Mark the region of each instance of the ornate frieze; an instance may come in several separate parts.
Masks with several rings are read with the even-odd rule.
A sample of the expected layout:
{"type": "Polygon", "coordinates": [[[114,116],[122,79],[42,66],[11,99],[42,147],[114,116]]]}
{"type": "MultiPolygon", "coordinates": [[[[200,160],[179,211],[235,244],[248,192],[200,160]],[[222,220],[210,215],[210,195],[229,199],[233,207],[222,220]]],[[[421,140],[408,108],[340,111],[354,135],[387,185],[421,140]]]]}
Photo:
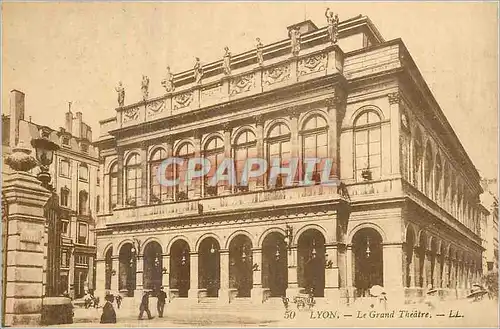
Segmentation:
{"type": "Polygon", "coordinates": [[[193,99],[193,92],[189,91],[175,96],[173,98],[173,109],[175,110],[187,107],[190,105],[193,99]]]}
{"type": "Polygon", "coordinates": [[[165,100],[157,100],[147,104],[146,108],[147,110],[147,115],[148,117],[157,115],[165,110],[165,104],[166,106],[165,100]]]}
{"type": "Polygon", "coordinates": [[[325,53],[318,54],[298,60],[298,75],[300,76],[309,74],[326,70],[327,64],[327,54],[325,53]]]}
{"type": "Polygon", "coordinates": [[[230,85],[230,95],[233,95],[249,91],[255,86],[255,76],[253,72],[249,74],[237,77],[236,78],[231,80],[230,85]]]}
{"type": "Polygon", "coordinates": [[[123,122],[125,123],[130,121],[134,121],[138,119],[139,115],[140,109],[139,107],[132,107],[134,108],[130,108],[123,111],[123,122]]]}
{"type": "Polygon", "coordinates": [[[264,71],[263,82],[266,85],[270,85],[288,80],[289,78],[290,80],[290,67],[287,63],[287,65],[279,66],[274,67],[264,71]]]}

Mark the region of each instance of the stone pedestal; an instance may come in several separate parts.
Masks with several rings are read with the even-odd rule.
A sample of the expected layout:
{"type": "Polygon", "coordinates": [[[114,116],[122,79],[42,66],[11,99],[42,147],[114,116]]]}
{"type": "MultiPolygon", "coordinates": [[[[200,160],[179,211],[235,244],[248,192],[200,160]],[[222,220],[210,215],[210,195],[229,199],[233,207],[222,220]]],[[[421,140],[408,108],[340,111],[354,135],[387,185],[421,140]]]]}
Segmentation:
{"type": "Polygon", "coordinates": [[[51,193],[40,186],[40,182],[34,177],[24,172],[16,172],[9,175],[4,181],[3,191],[8,209],[7,223],[4,223],[3,230],[8,229],[6,245],[6,272],[8,280],[6,284],[5,299],[5,326],[17,326],[21,325],[34,326],[40,325],[41,317],[43,286],[43,269],[45,261],[44,256],[47,252],[44,237],[45,218],[44,213],[44,207],[50,197],[51,193]]]}

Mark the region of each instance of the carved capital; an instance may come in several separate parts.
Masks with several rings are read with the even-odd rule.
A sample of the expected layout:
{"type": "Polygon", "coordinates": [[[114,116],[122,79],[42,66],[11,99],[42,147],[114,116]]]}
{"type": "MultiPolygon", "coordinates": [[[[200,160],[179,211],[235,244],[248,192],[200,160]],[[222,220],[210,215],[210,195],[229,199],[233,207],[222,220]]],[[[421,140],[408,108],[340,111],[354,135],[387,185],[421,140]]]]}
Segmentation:
{"type": "Polygon", "coordinates": [[[335,96],[327,98],[323,101],[325,101],[325,105],[329,108],[335,108],[340,107],[343,103],[344,101],[342,97],[338,96],[335,96]]]}
{"type": "Polygon", "coordinates": [[[223,127],[223,131],[226,132],[231,132],[233,128],[233,127],[230,123],[226,122],[228,123],[224,123],[222,127],[223,127]]]}
{"type": "Polygon", "coordinates": [[[388,94],[389,104],[393,105],[394,104],[399,104],[401,97],[401,96],[399,92],[396,92],[388,94]]]}
{"type": "Polygon", "coordinates": [[[194,129],[193,132],[193,137],[198,140],[201,140],[202,136],[202,132],[198,129],[194,129]]]}
{"type": "Polygon", "coordinates": [[[299,117],[301,112],[298,106],[292,106],[288,108],[287,107],[286,113],[292,118],[297,118],[299,117]]]}
{"type": "Polygon", "coordinates": [[[265,121],[264,115],[260,114],[254,116],[255,122],[258,125],[263,125],[265,121]]]}

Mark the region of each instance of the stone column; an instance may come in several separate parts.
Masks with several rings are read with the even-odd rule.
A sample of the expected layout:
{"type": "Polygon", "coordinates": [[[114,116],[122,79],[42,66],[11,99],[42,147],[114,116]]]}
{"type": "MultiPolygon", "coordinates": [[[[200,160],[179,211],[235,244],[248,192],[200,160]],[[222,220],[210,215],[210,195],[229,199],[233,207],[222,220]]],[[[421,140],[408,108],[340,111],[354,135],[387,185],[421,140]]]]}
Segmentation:
{"type": "Polygon", "coordinates": [[[415,287],[420,287],[422,284],[422,279],[420,275],[420,266],[421,268],[420,260],[421,256],[420,253],[420,249],[417,245],[414,249],[413,253],[414,255],[414,261],[415,281],[415,287]]]}
{"type": "Polygon", "coordinates": [[[325,251],[328,256],[325,260],[327,262],[331,261],[331,266],[325,268],[325,292],[324,297],[328,300],[332,301],[335,300],[339,300],[340,296],[339,272],[338,260],[337,245],[325,245],[325,251]]]}
{"type": "Polygon", "coordinates": [[[346,258],[346,284],[349,302],[350,304],[352,301],[351,299],[354,295],[355,290],[354,283],[353,262],[353,256],[352,245],[348,245],[347,247],[346,258]]]}
{"type": "Polygon", "coordinates": [[[8,280],[5,284],[5,293],[4,317],[6,326],[40,326],[43,292],[43,268],[46,261],[44,257],[48,251],[44,244],[45,226],[44,207],[50,197],[51,193],[40,186],[40,182],[28,173],[20,172],[15,172],[4,176],[2,193],[4,194],[5,210],[8,215],[3,224],[3,228],[6,232],[4,263],[8,280]]]}
{"type": "Polygon", "coordinates": [[[141,191],[139,201],[139,205],[143,205],[148,204],[148,196],[149,192],[148,183],[148,170],[149,172],[148,167],[149,162],[148,155],[148,145],[144,143],[142,143],[140,153],[141,163],[140,168],[141,166],[141,191]]]}
{"type": "Polygon", "coordinates": [[[443,260],[444,264],[443,266],[442,281],[442,288],[448,288],[449,281],[448,280],[448,269],[448,258],[446,255],[443,260]]]}
{"type": "Polygon", "coordinates": [[[120,274],[119,263],[119,256],[117,255],[113,255],[112,258],[112,271],[114,271],[114,274],[112,274],[111,279],[111,291],[113,294],[119,292],[119,278],[120,274]]]}
{"type": "Polygon", "coordinates": [[[69,267],[68,281],[69,285],[69,293],[70,297],[74,299],[75,295],[75,261],[74,248],[70,249],[69,250],[70,254],[69,267]]]}
{"type": "Polygon", "coordinates": [[[384,285],[385,289],[392,300],[397,300],[396,304],[401,303],[401,306],[404,302],[404,293],[402,266],[401,266],[403,259],[403,250],[401,244],[391,244],[389,245],[383,245],[383,275],[384,285]]]}
{"type": "Polygon", "coordinates": [[[101,298],[104,298],[106,289],[105,285],[106,277],[106,266],[105,259],[96,259],[96,279],[95,296],[98,296],[102,301],[103,299],[101,298]]]}
{"type": "Polygon", "coordinates": [[[219,303],[226,304],[230,303],[229,280],[229,250],[220,250],[220,286],[218,299],[219,303]]]}
{"type": "Polygon", "coordinates": [[[425,284],[424,288],[427,288],[428,285],[432,285],[432,269],[431,250],[426,250],[425,253],[425,268],[426,286],[425,284]]]}
{"type": "Polygon", "coordinates": [[[193,303],[197,303],[198,301],[198,253],[192,252],[190,254],[190,288],[188,292],[188,297],[193,303]]]}
{"type": "Polygon", "coordinates": [[[394,175],[400,175],[400,139],[399,137],[401,129],[400,128],[400,113],[399,109],[400,97],[400,92],[395,92],[388,94],[388,99],[390,107],[390,123],[391,143],[390,147],[391,161],[391,173],[394,175]]]}
{"type": "Polygon", "coordinates": [[[164,286],[164,290],[170,297],[170,290],[169,292],[170,287],[170,283],[169,281],[170,275],[169,271],[170,267],[170,255],[168,254],[162,254],[162,286],[164,286]],[[163,268],[167,270],[163,272],[163,268]]]}
{"type": "MultiPolygon", "coordinates": [[[[198,158],[202,156],[202,148],[201,141],[202,135],[197,129],[194,133],[194,158],[198,158]]],[[[201,178],[197,178],[190,184],[193,184],[194,190],[194,198],[199,198],[203,196],[203,181],[201,178]]]]}
{"type": "MultiPolygon", "coordinates": [[[[229,124],[225,124],[224,127],[224,155],[225,159],[231,159],[232,157],[231,138],[232,128],[229,124]]],[[[223,183],[223,195],[225,195],[230,194],[233,190],[233,185],[237,183],[236,182],[226,181],[223,183]]]]}
{"type": "MultiPolygon", "coordinates": [[[[297,107],[291,107],[288,111],[290,118],[290,130],[291,134],[290,138],[291,146],[291,159],[299,159],[300,148],[299,137],[299,133],[298,120],[300,113],[297,107]]],[[[292,179],[293,184],[296,185],[300,181],[301,173],[302,169],[299,160],[294,177],[292,179]]]]}
{"type": "MultiPolygon", "coordinates": [[[[256,117],[256,150],[257,158],[262,159],[263,159],[265,155],[264,150],[264,127],[263,129],[264,124],[264,120],[261,114],[256,117]]],[[[259,190],[263,190],[265,185],[266,180],[265,178],[265,174],[261,175],[261,176],[257,177],[256,189],[259,190]]]]}
{"type": "Polygon", "coordinates": [[[123,207],[124,203],[124,151],[122,148],[118,148],[117,151],[117,172],[118,170],[117,177],[117,207],[123,207]]]}
{"type": "Polygon", "coordinates": [[[262,249],[252,249],[252,253],[253,265],[257,265],[253,270],[253,286],[251,292],[251,298],[253,302],[259,304],[263,302],[263,298],[262,275],[262,249]]]}
{"type": "Polygon", "coordinates": [[[298,285],[297,274],[297,246],[293,246],[288,252],[287,259],[288,266],[287,264],[288,272],[288,286],[286,290],[286,295],[291,301],[293,297],[297,295],[300,289],[298,285]]]}
{"type": "Polygon", "coordinates": [[[338,116],[339,108],[341,104],[339,96],[335,96],[326,100],[326,103],[328,111],[328,158],[333,161],[332,170],[329,177],[337,178],[341,177],[340,176],[339,148],[339,140],[338,127],[339,125],[338,120],[338,116]]]}
{"type": "MultiPolygon", "coordinates": [[[[143,256],[142,254],[137,256],[136,261],[136,286],[135,291],[138,291],[140,296],[142,296],[142,290],[144,289],[143,284],[144,263],[144,254],[143,256]]],[[[134,296],[136,296],[136,293],[134,293],[134,296]]]]}
{"type": "MultiPolygon", "coordinates": [[[[412,252],[412,258],[409,270],[410,274],[410,286],[411,288],[415,288],[417,285],[417,277],[418,273],[416,269],[416,264],[418,261],[418,259],[416,255],[415,249],[413,249],[412,252]]],[[[409,248],[414,248],[412,247],[411,247],[409,248]]]]}

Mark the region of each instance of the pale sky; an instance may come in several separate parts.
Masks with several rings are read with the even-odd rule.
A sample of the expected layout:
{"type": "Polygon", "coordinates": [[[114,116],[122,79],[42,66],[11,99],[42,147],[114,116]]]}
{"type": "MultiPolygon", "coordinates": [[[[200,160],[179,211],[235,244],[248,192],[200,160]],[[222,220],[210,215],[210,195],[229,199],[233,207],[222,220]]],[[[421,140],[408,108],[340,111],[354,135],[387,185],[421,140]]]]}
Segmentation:
{"type": "Polygon", "coordinates": [[[498,138],[498,42],[497,27],[498,12],[496,3],[361,3],[313,2],[309,3],[102,3],[2,3],[2,113],[8,113],[8,93],[12,88],[26,92],[26,120],[31,115],[33,121],[56,128],[64,125],[64,114],[67,110],[69,101],[73,101],[73,111],[82,111],[84,120],[92,126],[94,139],[99,135],[99,120],[113,116],[117,98],[114,88],[121,79],[126,89],[126,105],[139,100],[142,73],[150,77],[150,96],[159,96],[163,91],[160,82],[168,63],[174,73],[192,68],[196,56],[206,63],[222,58],[224,46],[229,46],[233,54],[254,48],[254,39],[259,36],[265,45],[287,37],[286,26],[309,18],[320,27],[325,26],[324,9],[329,6],[342,20],[361,14],[369,16],[386,40],[401,38],[407,47],[442,109],[481,175],[491,178],[497,178],[498,138]]]}

